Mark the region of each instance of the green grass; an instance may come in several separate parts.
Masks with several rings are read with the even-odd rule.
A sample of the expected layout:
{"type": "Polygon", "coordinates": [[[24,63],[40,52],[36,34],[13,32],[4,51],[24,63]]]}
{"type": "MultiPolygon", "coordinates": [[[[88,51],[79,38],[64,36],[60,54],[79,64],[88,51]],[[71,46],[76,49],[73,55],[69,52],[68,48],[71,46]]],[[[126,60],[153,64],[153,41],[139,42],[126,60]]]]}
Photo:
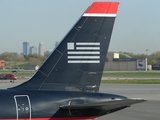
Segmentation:
{"type": "Polygon", "coordinates": [[[26,72],[21,72],[13,73],[17,76],[24,76],[31,77],[34,73],[35,72],[30,72],[26,71],[28,72],[24,71],[26,72]]]}
{"type": "Polygon", "coordinates": [[[104,72],[103,75],[104,76],[112,77],[110,76],[115,77],[122,77],[126,76],[131,77],[160,77],[160,72],[148,72],[142,71],[144,72],[140,71],[138,72],[104,72]]]}
{"type": "Polygon", "coordinates": [[[139,80],[102,80],[101,83],[114,84],[160,84],[160,79],[151,79],[149,80],[143,79],[139,80]]]}
{"type": "Polygon", "coordinates": [[[22,67],[28,64],[28,62],[20,61],[16,62],[10,61],[6,61],[5,63],[7,68],[7,66],[19,67],[22,67]]]}
{"type": "MultiPolygon", "coordinates": [[[[126,76],[131,77],[160,77],[160,72],[155,71],[151,72],[140,71],[138,72],[105,72],[104,71],[103,76],[112,77],[110,76],[115,77],[128,77],[126,76]]],[[[121,79],[117,80],[102,80],[101,83],[114,84],[160,84],[160,78],[156,79],[143,79],[137,80],[139,79],[133,80],[135,79],[130,80],[132,79],[126,80],[121,79]]],[[[19,79],[25,79],[22,77],[28,77],[28,78],[32,76],[35,72],[36,71],[19,71],[15,73],[14,73],[18,78],[19,79]]],[[[0,70],[0,74],[5,73],[5,74],[10,73],[12,73],[11,70],[0,70]]]]}
{"type": "MultiPolygon", "coordinates": [[[[17,71],[19,72],[14,72],[13,75],[14,73],[17,77],[21,77],[20,76],[22,77],[25,76],[30,77],[36,72],[34,71],[17,71]]],[[[12,70],[0,70],[0,74],[4,74],[2,73],[7,74],[12,74],[12,72],[12,70]]]]}

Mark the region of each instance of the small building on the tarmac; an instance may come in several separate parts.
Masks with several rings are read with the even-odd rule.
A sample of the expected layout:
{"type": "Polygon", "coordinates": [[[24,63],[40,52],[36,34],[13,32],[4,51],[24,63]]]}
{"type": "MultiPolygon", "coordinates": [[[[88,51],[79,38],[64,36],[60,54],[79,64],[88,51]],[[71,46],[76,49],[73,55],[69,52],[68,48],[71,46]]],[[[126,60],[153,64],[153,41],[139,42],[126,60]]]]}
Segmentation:
{"type": "Polygon", "coordinates": [[[22,68],[25,70],[38,70],[39,69],[39,65],[27,65],[22,68]]]}
{"type": "Polygon", "coordinates": [[[119,58],[119,53],[109,52],[108,52],[104,68],[104,71],[129,71],[142,70],[146,71],[147,69],[147,58],[119,58]]]}

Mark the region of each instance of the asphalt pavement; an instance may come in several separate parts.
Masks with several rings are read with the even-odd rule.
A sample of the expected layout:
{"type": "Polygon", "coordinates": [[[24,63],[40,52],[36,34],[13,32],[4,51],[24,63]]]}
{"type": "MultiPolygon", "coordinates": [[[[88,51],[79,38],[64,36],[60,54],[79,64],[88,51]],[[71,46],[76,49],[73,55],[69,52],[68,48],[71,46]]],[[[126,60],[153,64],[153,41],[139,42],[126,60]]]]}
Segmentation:
{"type": "Polygon", "coordinates": [[[130,107],[123,110],[100,117],[98,120],[160,120],[160,85],[155,85],[149,84],[145,85],[139,84],[102,84],[100,88],[100,92],[111,93],[117,94],[129,97],[130,98],[143,98],[147,100],[147,102],[145,102],[133,105],[130,107]]]}

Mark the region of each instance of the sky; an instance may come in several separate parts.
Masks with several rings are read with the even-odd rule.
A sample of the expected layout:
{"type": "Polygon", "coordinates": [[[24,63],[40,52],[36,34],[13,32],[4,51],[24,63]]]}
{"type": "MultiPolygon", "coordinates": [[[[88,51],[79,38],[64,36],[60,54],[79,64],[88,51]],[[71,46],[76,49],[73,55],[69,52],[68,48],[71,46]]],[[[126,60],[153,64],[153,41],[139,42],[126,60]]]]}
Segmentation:
{"type": "MultiPolygon", "coordinates": [[[[38,46],[39,42],[44,42],[45,46],[47,50],[53,50],[56,42],[62,41],[62,39],[72,27],[92,2],[95,2],[95,0],[36,0],[0,0],[0,53],[7,52],[15,52],[22,53],[22,43],[26,41],[29,42],[30,46],[38,46]]],[[[160,0],[117,0],[120,3],[117,15],[112,34],[111,43],[110,41],[109,51],[117,52],[121,51],[126,52],[131,52],[137,54],[147,54],[147,49],[149,54],[160,50],[160,6],[160,0]]],[[[96,0],[97,1],[103,1],[101,0],[96,0]]],[[[112,1],[116,1],[114,0],[109,0],[112,1]]]]}

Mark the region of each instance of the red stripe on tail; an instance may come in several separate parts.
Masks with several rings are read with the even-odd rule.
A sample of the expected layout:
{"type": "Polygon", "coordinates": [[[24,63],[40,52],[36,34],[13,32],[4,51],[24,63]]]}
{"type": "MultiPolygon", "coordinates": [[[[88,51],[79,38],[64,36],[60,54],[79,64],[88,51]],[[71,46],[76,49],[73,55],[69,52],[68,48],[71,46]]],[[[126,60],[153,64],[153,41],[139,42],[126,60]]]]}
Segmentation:
{"type": "Polygon", "coordinates": [[[118,6],[119,2],[94,2],[87,10],[85,13],[89,13],[100,14],[116,14],[118,9],[118,6]]]}

